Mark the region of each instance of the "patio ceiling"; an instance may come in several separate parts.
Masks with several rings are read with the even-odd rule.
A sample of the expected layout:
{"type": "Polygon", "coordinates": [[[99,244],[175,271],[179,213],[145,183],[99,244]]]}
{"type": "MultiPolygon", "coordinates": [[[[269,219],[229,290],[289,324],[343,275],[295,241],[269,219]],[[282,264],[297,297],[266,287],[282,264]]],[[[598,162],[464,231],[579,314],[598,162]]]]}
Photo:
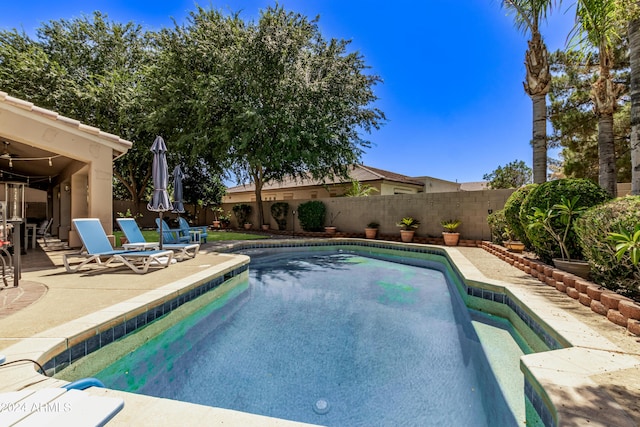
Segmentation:
{"type": "Polygon", "coordinates": [[[10,96],[0,90],[0,181],[14,180],[28,182],[29,186],[42,189],[48,189],[73,175],[87,164],[92,172],[88,173],[95,179],[102,179],[111,183],[112,165],[107,167],[107,163],[127,152],[132,143],[117,136],[43,108],[38,107],[29,102],[10,96]]]}
{"type": "Polygon", "coordinates": [[[75,160],[69,158],[37,147],[3,138],[0,138],[0,169],[2,180],[8,180],[25,181],[29,183],[29,186],[42,189],[47,189],[51,183],[56,183],[56,177],[59,176],[64,169],[69,167],[75,160]]]}

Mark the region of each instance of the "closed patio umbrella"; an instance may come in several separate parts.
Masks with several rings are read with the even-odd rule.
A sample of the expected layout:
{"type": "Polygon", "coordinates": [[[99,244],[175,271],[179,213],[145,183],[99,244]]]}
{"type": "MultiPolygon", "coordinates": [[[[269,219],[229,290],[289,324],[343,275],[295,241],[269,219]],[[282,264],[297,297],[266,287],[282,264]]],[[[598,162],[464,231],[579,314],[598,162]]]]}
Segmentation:
{"type": "Polygon", "coordinates": [[[181,169],[180,164],[174,168],[173,175],[173,193],[174,199],[172,212],[177,213],[184,213],[185,211],[183,203],[183,187],[182,182],[184,175],[181,169]]]}
{"type": "Polygon", "coordinates": [[[163,247],[163,243],[162,220],[163,212],[171,210],[173,207],[169,199],[169,195],[167,191],[168,181],[168,168],[166,158],[166,146],[162,137],[157,136],[151,148],[151,152],[153,153],[152,174],[154,189],[151,201],[147,204],[147,210],[152,211],[159,212],[160,222],[160,229],[159,244],[161,250],[163,247]]]}

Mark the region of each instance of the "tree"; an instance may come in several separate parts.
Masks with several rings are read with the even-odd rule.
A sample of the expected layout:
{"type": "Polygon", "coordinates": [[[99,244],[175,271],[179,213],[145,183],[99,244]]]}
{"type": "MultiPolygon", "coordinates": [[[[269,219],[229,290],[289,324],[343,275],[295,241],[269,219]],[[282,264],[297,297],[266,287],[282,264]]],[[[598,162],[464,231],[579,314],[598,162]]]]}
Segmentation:
{"type": "MultiPolygon", "coordinates": [[[[553,76],[550,94],[549,118],[554,130],[549,139],[549,145],[563,148],[561,155],[563,159],[561,166],[562,177],[585,178],[598,182],[598,129],[590,98],[591,85],[599,65],[595,56],[585,56],[570,50],[554,52],[549,59],[553,76]]],[[[621,39],[614,49],[614,67],[611,71],[613,81],[626,87],[618,100],[618,105],[614,114],[614,136],[617,176],[618,182],[628,182],[631,175],[631,164],[629,152],[629,99],[627,95],[628,79],[628,70],[627,45],[621,39]]]]}
{"type": "Polygon", "coordinates": [[[578,0],[576,11],[577,22],[574,31],[574,40],[577,40],[585,54],[591,53],[593,48],[597,51],[599,70],[597,80],[592,84],[591,97],[595,114],[598,118],[599,185],[611,195],[615,197],[617,193],[616,186],[616,157],[613,132],[613,115],[616,109],[619,96],[623,89],[622,85],[617,84],[612,80],[611,71],[614,59],[613,52],[614,45],[620,38],[621,31],[619,22],[615,20],[616,8],[614,3],[610,0],[578,0]]]}
{"type": "Polygon", "coordinates": [[[499,166],[498,168],[489,174],[483,175],[483,179],[489,182],[488,187],[491,189],[518,188],[526,184],[531,183],[532,171],[522,160],[515,160],[503,167],[499,166]]]}
{"type": "Polygon", "coordinates": [[[640,1],[636,0],[620,0],[618,10],[629,19],[628,28],[628,35],[630,50],[630,67],[631,71],[630,84],[630,90],[631,104],[630,111],[631,121],[630,144],[632,168],[632,174],[631,181],[632,185],[631,192],[634,195],[640,195],[640,1]]]}
{"type": "Polygon", "coordinates": [[[351,183],[351,187],[344,193],[344,196],[349,197],[365,197],[369,196],[373,192],[378,192],[378,189],[367,184],[364,184],[357,180],[352,179],[351,183]]]}
{"type": "Polygon", "coordinates": [[[505,0],[501,3],[510,11],[514,12],[514,19],[516,28],[531,36],[525,56],[526,78],[523,84],[525,92],[531,97],[533,106],[533,129],[532,133],[533,157],[533,178],[535,183],[545,182],[547,178],[547,145],[546,122],[547,118],[546,103],[546,96],[549,91],[551,79],[547,49],[539,30],[540,24],[544,21],[554,2],[550,0],[505,0]]]}
{"type": "Polygon", "coordinates": [[[151,159],[148,149],[156,133],[147,131],[145,123],[148,110],[144,103],[143,89],[147,64],[151,62],[154,51],[150,49],[148,35],[139,26],[132,23],[122,24],[109,21],[105,15],[95,12],[91,18],[86,16],[70,20],[49,21],[37,29],[37,40],[31,40],[26,34],[15,31],[0,31],[0,87],[14,95],[119,136],[136,143],[127,154],[116,161],[114,175],[126,188],[136,203],[145,192],[151,176],[151,159]]]}
{"type": "Polygon", "coordinates": [[[317,21],[275,6],[262,11],[257,22],[252,22],[242,28],[239,46],[234,44],[234,54],[229,58],[231,65],[224,74],[222,92],[228,94],[227,109],[220,111],[215,127],[216,135],[215,140],[227,155],[227,165],[240,183],[249,180],[254,183],[259,223],[265,222],[261,192],[265,183],[290,177],[311,177],[318,180],[337,175],[347,177],[348,166],[357,162],[369,143],[360,137],[360,132],[368,132],[379,127],[385,114],[370,105],[376,100],[372,87],[380,81],[378,76],[365,74],[366,64],[359,54],[346,52],[349,42],[335,39],[325,40],[318,29],[317,21]]]}

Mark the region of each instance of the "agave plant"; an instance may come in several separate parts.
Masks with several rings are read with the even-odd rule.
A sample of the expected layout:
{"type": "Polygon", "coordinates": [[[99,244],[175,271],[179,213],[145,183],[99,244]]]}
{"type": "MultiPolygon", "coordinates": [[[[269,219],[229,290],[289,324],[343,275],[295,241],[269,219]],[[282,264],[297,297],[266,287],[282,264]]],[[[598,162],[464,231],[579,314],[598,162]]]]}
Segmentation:
{"type": "Polygon", "coordinates": [[[407,230],[416,229],[419,227],[420,223],[418,220],[411,217],[405,217],[400,220],[396,225],[399,227],[403,230],[407,230]]]}
{"type": "Polygon", "coordinates": [[[444,229],[448,232],[452,233],[456,232],[456,229],[461,225],[461,221],[460,221],[456,219],[451,219],[449,220],[445,220],[441,221],[441,224],[444,229]]]}

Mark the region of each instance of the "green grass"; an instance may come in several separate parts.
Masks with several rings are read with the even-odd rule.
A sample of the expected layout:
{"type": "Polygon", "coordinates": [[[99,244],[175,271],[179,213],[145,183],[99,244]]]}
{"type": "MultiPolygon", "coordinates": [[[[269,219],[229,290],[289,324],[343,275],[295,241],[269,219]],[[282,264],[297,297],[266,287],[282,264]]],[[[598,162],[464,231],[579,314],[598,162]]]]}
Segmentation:
{"type": "MultiPolygon", "coordinates": [[[[207,242],[216,241],[245,240],[263,239],[267,237],[265,236],[229,231],[208,231],[207,242]]],[[[159,242],[159,233],[154,230],[142,230],[142,234],[147,242],[159,242]]],[[[123,232],[118,230],[113,233],[116,238],[116,246],[121,246],[120,237],[123,236],[123,232]]]]}

